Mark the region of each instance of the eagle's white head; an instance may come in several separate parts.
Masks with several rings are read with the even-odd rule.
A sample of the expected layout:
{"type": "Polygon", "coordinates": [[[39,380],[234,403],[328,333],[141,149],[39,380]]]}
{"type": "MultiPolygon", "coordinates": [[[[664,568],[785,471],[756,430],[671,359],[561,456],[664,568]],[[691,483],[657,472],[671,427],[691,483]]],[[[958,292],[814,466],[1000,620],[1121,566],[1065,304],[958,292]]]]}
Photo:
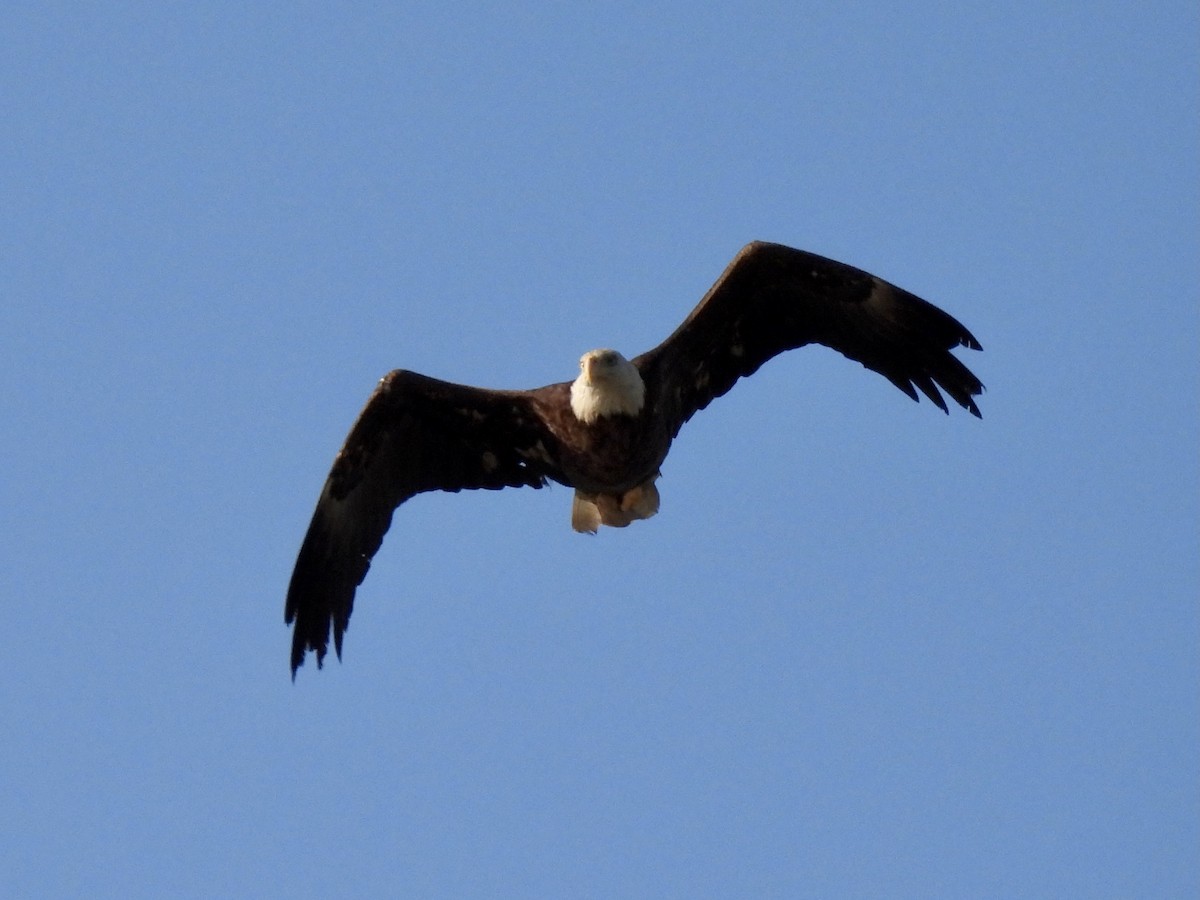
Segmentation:
{"type": "Polygon", "coordinates": [[[640,412],[644,404],[645,386],[636,366],[615,350],[597,349],[584,354],[580,360],[580,374],[571,386],[571,408],[578,419],[590,424],[600,417],[621,414],[633,416],[640,412]]]}

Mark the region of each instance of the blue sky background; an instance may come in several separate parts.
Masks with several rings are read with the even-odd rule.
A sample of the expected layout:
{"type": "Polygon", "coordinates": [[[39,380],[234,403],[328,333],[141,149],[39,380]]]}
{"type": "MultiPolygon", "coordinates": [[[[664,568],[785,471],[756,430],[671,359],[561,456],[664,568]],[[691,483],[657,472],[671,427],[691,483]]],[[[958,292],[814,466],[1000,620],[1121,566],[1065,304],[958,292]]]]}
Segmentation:
{"type": "Polygon", "coordinates": [[[0,895],[8,897],[420,896],[559,897],[1194,896],[1200,888],[1200,377],[1200,13],[1194,3],[750,4],[6,4],[0,15],[0,260],[1,592],[6,627],[0,753],[0,895]],[[329,462],[378,377],[395,366],[491,387],[530,387],[572,377],[581,351],[609,344],[633,355],[655,344],[681,320],[745,241],[772,239],[848,261],[928,298],[964,321],[986,348],[967,360],[988,386],[981,420],[912,403],[882,379],[822,349],[779,358],[687,426],[666,464],[659,517],[590,539],[570,532],[568,489],[421,497],[402,509],[359,597],[343,662],[289,679],[282,595],[329,462]]]}

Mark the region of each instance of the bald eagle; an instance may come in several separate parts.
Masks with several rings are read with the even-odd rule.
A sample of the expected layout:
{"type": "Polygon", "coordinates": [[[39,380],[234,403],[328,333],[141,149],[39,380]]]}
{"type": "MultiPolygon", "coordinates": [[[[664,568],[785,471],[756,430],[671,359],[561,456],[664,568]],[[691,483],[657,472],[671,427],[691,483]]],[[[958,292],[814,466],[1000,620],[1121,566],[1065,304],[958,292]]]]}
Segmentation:
{"type": "Polygon", "coordinates": [[[621,527],[656,514],[660,500],[655,482],[675,436],[693,415],[779,353],[813,343],[823,344],[879,373],[916,401],[921,392],[946,413],[948,409],[938,387],[977,418],[981,415],[973,399],[984,391],[980,380],[949,351],[960,346],[980,351],[980,344],[961,323],[924,300],[854,267],[778,244],[754,242],[742,249],[684,322],[662,344],[630,360],[610,348],[584,353],[576,379],[531,390],[491,390],[442,381],[400,369],[381,378],[335,459],[299,553],[286,598],[285,623],[294,625],[291,659],[292,679],[310,649],[322,666],[331,630],[339,659],[355,596],[398,506],[420,492],[545,486],[550,480],[574,489],[570,523],[577,532],[596,533],[601,525],[621,527]]]}

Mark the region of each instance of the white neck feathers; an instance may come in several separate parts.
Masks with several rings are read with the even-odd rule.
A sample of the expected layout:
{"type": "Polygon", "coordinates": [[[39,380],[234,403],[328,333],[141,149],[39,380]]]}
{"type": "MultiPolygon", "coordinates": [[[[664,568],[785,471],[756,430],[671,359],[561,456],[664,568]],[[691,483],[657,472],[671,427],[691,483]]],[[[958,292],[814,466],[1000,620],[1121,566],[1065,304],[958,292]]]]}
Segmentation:
{"type": "Polygon", "coordinates": [[[571,385],[571,408],[577,418],[586,424],[594,423],[599,417],[615,415],[637,415],[644,405],[645,387],[637,368],[615,350],[592,350],[580,359],[581,373],[571,385]]]}

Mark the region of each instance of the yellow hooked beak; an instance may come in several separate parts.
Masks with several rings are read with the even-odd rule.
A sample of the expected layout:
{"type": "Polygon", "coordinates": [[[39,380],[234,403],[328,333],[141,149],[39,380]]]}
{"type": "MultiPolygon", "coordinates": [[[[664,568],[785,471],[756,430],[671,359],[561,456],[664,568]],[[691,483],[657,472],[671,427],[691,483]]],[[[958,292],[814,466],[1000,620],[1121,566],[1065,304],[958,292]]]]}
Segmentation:
{"type": "Polygon", "coordinates": [[[581,357],[581,368],[584,379],[589,385],[601,380],[611,377],[615,362],[615,357],[611,351],[593,351],[581,357]]]}

